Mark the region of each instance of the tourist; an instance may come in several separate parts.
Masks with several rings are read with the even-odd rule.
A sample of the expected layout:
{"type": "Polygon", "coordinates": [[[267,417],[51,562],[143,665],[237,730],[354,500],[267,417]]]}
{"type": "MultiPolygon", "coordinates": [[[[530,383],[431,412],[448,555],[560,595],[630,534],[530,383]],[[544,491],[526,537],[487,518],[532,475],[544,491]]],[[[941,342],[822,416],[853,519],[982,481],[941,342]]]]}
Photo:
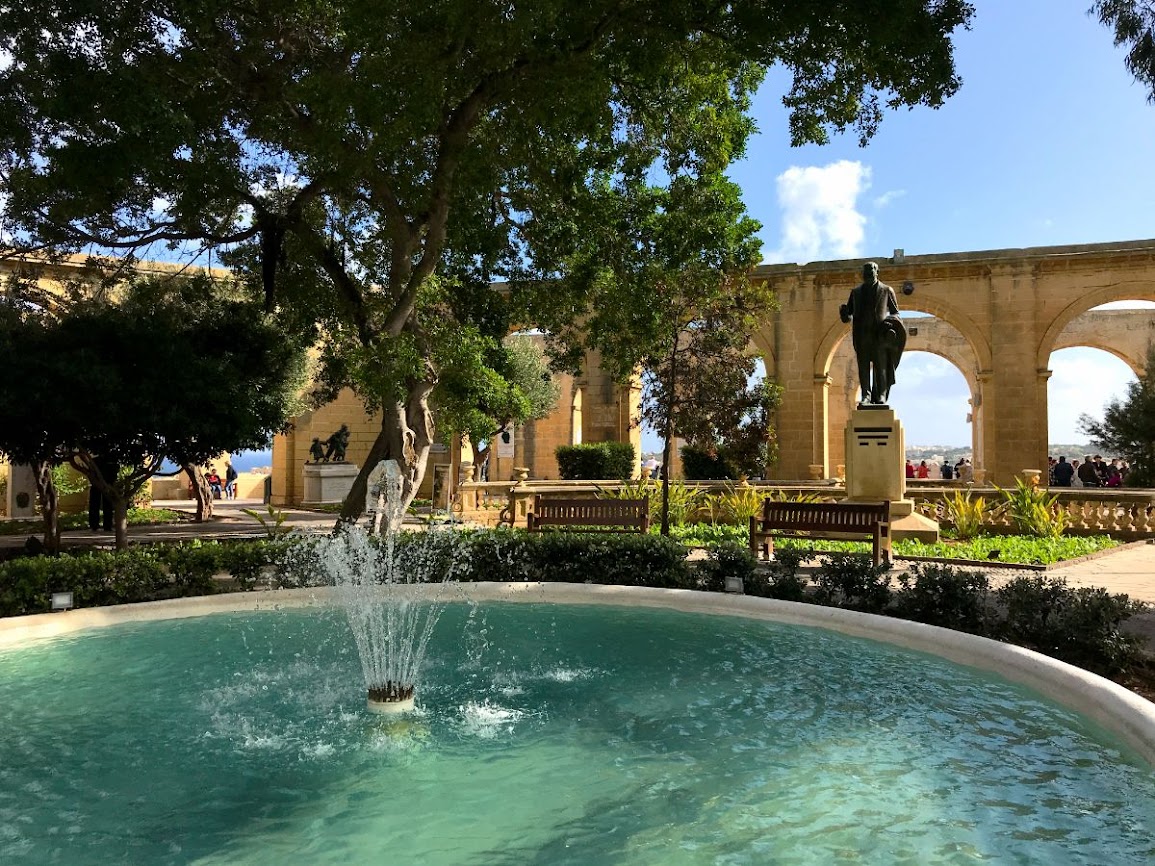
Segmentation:
{"type": "Polygon", "coordinates": [[[238,473],[230,462],[226,462],[225,485],[225,494],[227,499],[235,499],[237,494],[237,485],[238,473]]]}
{"type": "Polygon", "coordinates": [[[1107,471],[1107,479],[1105,485],[1106,487],[1117,488],[1122,486],[1123,477],[1119,468],[1113,460],[1107,471]]]}
{"type": "Polygon", "coordinates": [[[968,483],[972,481],[973,475],[973,468],[969,461],[965,458],[962,457],[958,471],[958,476],[959,480],[968,483]]]}
{"type": "Polygon", "coordinates": [[[949,462],[949,460],[945,460],[941,467],[941,478],[946,481],[950,481],[953,480],[954,474],[954,467],[949,462]]]}
{"type": "Polygon", "coordinates": [[[925,479],[929,479],[929,468],[925,460],[922,460],[917,470],[917,478],[921,480],[925,479]]]}
{"type": "Polygon", "coordinates": [[[1108,478],[1108,466],[1101,455],[1095,455],[1094,460],[1095,460],[1094,469],[1098,480],[1099,486],[1105,486],[1108,478]]]}
{"type": "Polygon", "coordinates": [[[208,472],[205,476],[205,481],[209,486],[213,499],[220,499],[222,492],[222,480],[214,467],[210,466],[208,472]]]}
{"type": "Polygon", "coordinates": [[[1081,486],[1088,488],[1096,487],[1100,486],[1098,476],[1095,470],[1095,465],[1091,456],[1087,455],[1078,469],[1078,476],[1082,483],[1081,486]]]}
{"type": "Polygon", "coordinates": [[[1072,464],[1068,463],[1065,455],[1058,457],[1058,461],[1052,469],[1052,485],[1060,487],[1072,487],[1072,478],[1075,476],[1075,470],[1072,464]]]}

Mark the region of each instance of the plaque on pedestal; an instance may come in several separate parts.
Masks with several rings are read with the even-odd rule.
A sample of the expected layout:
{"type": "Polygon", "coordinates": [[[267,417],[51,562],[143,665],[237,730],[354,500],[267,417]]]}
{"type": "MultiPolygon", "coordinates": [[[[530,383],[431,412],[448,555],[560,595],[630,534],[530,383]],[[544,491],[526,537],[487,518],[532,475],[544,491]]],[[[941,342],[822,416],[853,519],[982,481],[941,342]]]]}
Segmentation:
{"type": "Polygon", "coordinates": [[[6,501],[7,516],[11,518],[31,518],[35,516],[35,509],[38,497],[35,476],[31,467],[25,464],[10,464],[8,468],[7,502],[6,501]]]}
{"type": "Polygon", "coordinates": [[[306,463],[304,467],[304,494],[302,505],[330,504],[343,502],[359,472],[358,465],[346,462],[323,463],[306,463]]]}
{"type": "Polygon", "coordinates": [[[906,497],[905,456],[904,430],[894,411],[885,405],[863,405],[852,413],[846,428],[846,488],[848,501],[890,501],[892,539],[915,538],[930,544],[939,540],[938,523],[914,512],[913,502],[906,497]]]}

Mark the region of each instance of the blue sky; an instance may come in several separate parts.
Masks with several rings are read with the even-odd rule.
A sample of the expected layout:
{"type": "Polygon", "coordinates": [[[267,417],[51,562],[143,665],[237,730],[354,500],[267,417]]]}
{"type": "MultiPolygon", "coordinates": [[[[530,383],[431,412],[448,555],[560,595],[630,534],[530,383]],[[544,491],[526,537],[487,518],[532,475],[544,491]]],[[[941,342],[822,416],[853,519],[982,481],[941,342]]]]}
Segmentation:
{"type": "MultiPolygon", "coordinates": [[[[1085,13],[1092,0],[974,0],[977,11],[972,30],[958,35],[956,60],[963,87],[943,107],[887,113],[878,135],[863,149],[852,132],[822,147],[790,148],[781,97],[790,83],[785,73],[772,72],[757,96],[754,112],[761,130],[730,175],[742,187],[749,212],[762,223],[763,257],[767,262],[797,262],[856,257],[887,257],[898,247],[910,255],[960,251],[1155,238],[1151,215],[1155,192],[1151,145],[1155,140],[1155,109],[1124,68],[1123,50],[1114,47],[1111,32],[1085,13]]],[[[968,393],[961,373],[946,361],[924,352],[903,358],[903,377],[891,396],[912,445],[969,445],[972,436],[965,420],[968,393]]],[[[1069,349],[1052,357],[1050,442],[1083,442],[1075,423],[1080,411],[1099,416],[1108,398],[1121,395],[1132,375],[1123,362],[1097,349],[1069,349]],[[1095,405],[1085,403],[1087,381],[1097,382],[1095,405]]]]}

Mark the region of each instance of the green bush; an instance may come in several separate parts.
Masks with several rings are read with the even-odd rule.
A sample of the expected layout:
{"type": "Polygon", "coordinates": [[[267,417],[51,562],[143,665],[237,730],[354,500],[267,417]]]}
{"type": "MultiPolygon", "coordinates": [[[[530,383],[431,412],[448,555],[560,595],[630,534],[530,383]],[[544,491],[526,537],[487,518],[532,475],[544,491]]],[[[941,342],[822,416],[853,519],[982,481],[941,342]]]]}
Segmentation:
{"type": "Polygon", "coordinates": [[[709,591],[724,591],[727,578],[735,577],[741,579],[748,592],[755,582],[756,560],[748,548],[732,543],[724,543],[710,550],[709,559],[698,569],[701,577],[698,588],[709,591]]]}
{"type": "Polygon", "coordinates": [[[988,515],[988,507],[984,497],[979,496],[972,499],[972,493],[970,489],[964,492],[957,490],[943,499],[943,515],[945,520],[954,526],[957,537],[961,540],[971,539],[979,535],[988,515]]]}
{"type": "Polygon", "coordinates": [[[991,629],[990,582],[986,573],[958,569],[947,564],[914,564],[909,573],[899,574],[897,578],[901,588],[895,595],[893,615],[923,623],[982,635],[989,634],[991,629]]]}
{"type": "Polygon", "coordinates": [[[617,442],[603,442],[557,447],[556,454],[561,478],[565,480],[585,480],[628,479],[634,474],[635,452],[632,444],[617,442]]]}
{"type": "Polygon", "coordinates": [[[1022,575],[1015,578],[997,592],[1005,611],[1001,629],[1003,639],[1099,673],[1110,675],[1127,670],[1140,656],[1140,639],[1122,632],[1120,624],[1132,615],[1146,608],[1143,603],[1131,601],[1127,595],[1113,595],[1101,588],[1070,588],[1062,578],[1037,575],[1022,575]]]}
{"type": "Polygon", "coordinates": [[[1059,497],[1057,493],[1052,494],[1021,479],[1016,479],[1016,488],[1012,490],[995,487],[1004,497],[1003,507],[1010,516],[1016,528],[1023,533],[1043,538],[1060,538],[1068,522],[1067,512],[1058,501],[1059,497]]]}
{"type": "Polygon", "coordinates": [[[144,601],[171,596],[170,580],[161,562],[150,549],[133,548],[123,552],[96,552],[74,556],[17,558],[0,564],[0,616],[14,616],[47,612],[50,608],[51,595],[55,592],[72,592],[75,607],[89,607],[144,601]]]}
{"type": "Polygon", "coordinates": [[[885,562],[875,567],[870,556],[853,554],[837,554],[822,556],[817,575],[818,588],[814,599],[821,604],[880,614],[890,602],[889,576],[890,564],[885,562]]]}
{"type": "Polygon", "coordinates": [[[773,558],[764,571],[756,572],[753,581],[747,585],[747,593],[758,596],[789,601],[807,601],[809,581],[800,574],[801,563],[806,557],[805,550],[776,547],[773,558]]]}
{"type": "Polygon", "coordinates": [[[739,468],[718,453],[711,453],[702,449],[691,446],[685,446],[681,449],[682,467],[682,474],[688,480],[737,480],[740,476],[739,468]]]}

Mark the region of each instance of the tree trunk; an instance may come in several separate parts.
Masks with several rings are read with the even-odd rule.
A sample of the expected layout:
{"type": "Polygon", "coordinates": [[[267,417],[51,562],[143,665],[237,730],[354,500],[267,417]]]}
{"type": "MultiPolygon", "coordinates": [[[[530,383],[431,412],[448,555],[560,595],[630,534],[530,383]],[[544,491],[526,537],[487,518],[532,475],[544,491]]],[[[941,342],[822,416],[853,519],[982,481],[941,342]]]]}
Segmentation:
{"type": "Polygon", "coordinates": [[[202,522],[211,519],[213,515],[213,498],[207,482],[200,468],[191,464],[182,464],[182,469],[188,477],[197,505],[195,521],[202,522]]]}
{"type": "Polygon", "coordinates": [[[41,507],[43,523],[43,542],[46,552],[52,555],[59,554],[61,547],[61,531],[60,527],[58,497],[52,475],[52,465],[46,462],[36,462],[31,465],[34,475],[41,507]]]}
{"type": "Polygon", "coordinates": [[[128,549],[128,531],[127,512],[132,497],[123,495],[119,489],[114,485],[110,497],[114,511],[115,549],[119,551],[128,549]]]}
{"type": "Polygon", "coordinates": [[[673,421],[677,399],[676,391],[677,381],[678,343],[680,334],[675,332],[670,358],[670,372],[668,394],[669,403],[666,408],[663,433],[663,456],[661,469],[662,483],[661,535],[669,537],[669,461],[672,453],[673,421]]]}
{"type": "Polygon", "coordinates": [[[417,494],[425,474],[429,453],[435,437],[435,426],[428,404],[429,395],[437,381],[429,380],[411,385],[406,402],[386,406],[382,413],[381,429],[343,504],[337,526],[356,522],[364,513],[368,478],[381,460],[394,459],[399,463],[403,479],[402,512],[408,507],[417,494]]]}

